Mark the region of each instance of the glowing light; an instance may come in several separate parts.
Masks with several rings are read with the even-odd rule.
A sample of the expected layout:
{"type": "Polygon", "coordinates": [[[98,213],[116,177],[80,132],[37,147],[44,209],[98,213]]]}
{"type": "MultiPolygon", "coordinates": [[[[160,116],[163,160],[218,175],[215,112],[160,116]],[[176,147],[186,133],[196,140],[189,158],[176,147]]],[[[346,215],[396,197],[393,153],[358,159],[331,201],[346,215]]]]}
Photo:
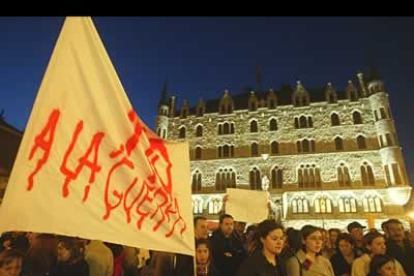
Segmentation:
{"type": "Polygon", "coordinates": [[[411,187],[388,187],[387,190],[390,197],[391,202],[398,205],[403,205],[407,203],[410,197],[411,187]]]}

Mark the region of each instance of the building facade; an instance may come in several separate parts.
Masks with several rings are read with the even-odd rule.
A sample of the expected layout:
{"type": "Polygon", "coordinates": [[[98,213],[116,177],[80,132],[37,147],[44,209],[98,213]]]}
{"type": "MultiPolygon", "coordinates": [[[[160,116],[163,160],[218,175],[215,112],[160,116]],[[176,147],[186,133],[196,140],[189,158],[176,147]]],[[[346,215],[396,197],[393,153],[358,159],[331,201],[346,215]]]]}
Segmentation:
{"type": "MultiPolygon", "coordinates": [[[[185,100],[178,109],[175,96],[168,99],[165,87],[158,107],[157,134],[169,140],[188,141],[190,148],[190,154],[193,213],[215,219],[221,207],[226,188],[236,188],[262,190],[264,185],[268,184],[273,206],[273,214],[287,226],[300,227],[306,223],[327,227],[343,228],[351,221],[358,220],[366,225],[378,227],[383,220],[393,217],[406,220],[404,207],[410,196],[411,189],[386,90],[382,81],[373,75],[367,78],[360,72],[354,81],[349,80],[345,91],[338,91],[329,83],[322,89],[308,89],[299,81],[292,87],[284,84],[280,90],[248,91],[233,95],[226,89],[221,99],[201,100],[193,107],[185,100]]],[[[245,207],[254,211],[255,206],[250,206],[247,198],[245,207]]]]}

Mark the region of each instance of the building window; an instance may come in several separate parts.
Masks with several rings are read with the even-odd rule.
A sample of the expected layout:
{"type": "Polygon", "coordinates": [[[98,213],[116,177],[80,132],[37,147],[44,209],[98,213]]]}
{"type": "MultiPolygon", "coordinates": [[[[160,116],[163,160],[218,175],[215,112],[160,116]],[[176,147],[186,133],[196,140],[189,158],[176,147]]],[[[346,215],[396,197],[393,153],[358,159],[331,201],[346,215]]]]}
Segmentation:
{"type": "Polygon", "coordinates": [[[363,162],[363,164],[360,169],[361,169],[361,175],[362,183],[364,186],[371,185],[375,185],[375,180],[372,168],[367,162],[363,162]]]}
{"type": "Polygon", "coordinates": [[[277,141],[273,141],[271,144],[271,154],[278,154],[279,152],[279,145],[277,141]]]}
{"type": "Polygon", "coordinates": [[[258,132],[258,126],[257,121],[254,120],[250,122],[250,131],[251,133],[258,132]]]}
{"type": "Polygon", "coordinates": [[[399,167],[397,163],[394,163],[390,166],[392,166],[393,176],[394,174],[394,180],[396,185],[401,184],[403,184],[401,180],[400,174],[399,171],[399,167]]]}
{"type": "Polygon", "coordinates": [[[307,128],[308,124],[307,118],[305,116],[301,116],[299,119],[299,124],[300,128],[307,128]]]}
{"type": "Polygon", "coordinates": [[[296,145],[297,145],[298,154],[299,153],[304,153],[315,152],[315,142],[316,141],[312,140],[305,139],[301,141],[297,141],[296,145]]]}
{"type": "Polygon", "coordinates": [[[314,164],[312,165],[307,164],[306,166],[302,164],[298,170],[298,182],[299,188],[317,187],[321,187],[321,181],[320,170],[314,164]]]}
{"type": "Polygon", "coordinates": [[[185,138],[186,136],[186,128],[185,127],[181,127],[179,130],[179,138],[185,138]]]}
{"type": "Polygon", "coordinates": [[[236,186],[236,172],[231,168],[220,168],[216,174],[216,181],[215,186],[217,191],[222,191],[226,189],[224,188],[235,188],[236,186]]]}
{"type": "Polygon", "coordinates": [[[343,150],[344,148],[343,143],[343,139],[340,137],[336,137],[334,140],[335,145],[335,149],[338,150],[343,150]]]}
{"type": "Polygon", "coordinates": [[[298,197],[298,198],[293,199],[291,205],[292,203],[292,213],[296,214],[309,213],[309,206],[308,201],[306,198],[302,197],[298,197]]]}
{"type": "Polygon", "coordinates": [[[203,135],[203,127],[200,125],[199,124],[196,128],[196,137],[202,137],[203,135]]]}
{"type": "Polygon", "coordinates": [[[225,145],[223,146],[219,146],[218,149],[218,156],[219,158],[223,158],[234,157],[234,146],[232,145],[225,145]]]}
{"type": "Polygon", "coordinates": [[[259,154],[258,144],[256,143],[252,143],[251,146],[251,156],[258,156],[259,154]]]}
{"type": "Polygon", "coordinates": [[[385,135],[387,144],[387,147],[392,146],[393,146],[392,138],[391,137],[390,133],[386,133],[385,135]]]}
{"type": "Polygon", "coordinates": [[[278,128],[276,119],[272,118],[269,123],[269,130],[272,131],[276,131],[278,128]]]}
{"type": "Polygon", "coordinates": [[[334,126],[339,126],[340,124],[340,122],[338,114],[334,113],[331,116],[331,125],[334,126]]]}
{"type": "Polygon", "coordinates": [[[194,214],[198,215],[203,214],[203,201],[200,199],[196,199],[192,201],[193,207],[193,214],[194,214]]]}
{"type": "Polygon", "coordinates": [[[202,148],[200,147],[196,147],[195,152],[195,159],[197,160],[202,159],[202,148]]]}
{"type": "Polygon", "coordinates": [[[375,121],[378,121],[379,119],[377,110],[374,110],[374,113],[375,121]]]}
{"type": "Polygon", "coordinates": [[[339,167],[337,169],[337,173],[339,186],[349,186],[351,185],[351,181],[349,171],[347,167],[346,167],[344,163],[341,163],[339,167]]]}
{"type": "Polygon", "coordinates": [[[303,115],[298,118],[296,116],[294,119],[294,124],[296,129],[303,128],[309,128],[313,127],[313,121],[311,116],[305,116],[303,115]]]}
{"type": "Polygon", "coordinates": [[[358,149],[366,149],[366,144],[365,137],[361,135],[360,134],[357,138],[357,143],[358,149]]]}
{"type": "Polygon", "coordinates": [[[339,210],[340,213],[356,213],[357,211],[357,203],[355,198],[350,196],[349,197],[345,196],[343,197],[341,197],[338,202],[339,210]]]}
{"type": "Polygon", "coordinates": [[[208,204],[208,213],[211,214],[218,214],[220,211],[222,207],[222,200],[219,198],[215,198],[211,200],[210,200],[208,204]]]}
{"type": "Polygon", "coordinates": [[[390,185],[392,184],[390,176],[389,166],[387,165],[385,165],[384,168],[384,170],[386,178],[387,185],[391,186],[390,185]]]}
{"type": "Polygon", "coordinates": [[[278,189],[282,188],[283,180],[283,173],[281,169],[276,166],[276,167],[273,168],[271,172],[271,181],[272,189],[278,189]]]}
{"type": "Polygon", "coordinates": [[[332,213],[332,203],[330,199],[328,197],[324,196],[321,196],[314,200],[314,207],[315,213],[332,213]]]}
{"type": "Polygon", "coordinates": [[[261,176],[260,172],[256,167],[252,169],[249,174],[249,181],[250,189],[253,190],[260,190],[262,189],[261,176]]]}
{"type": "Polygon", "coordinates": [[[225,122],[218,125],[218,134],[221,135],[234,134],[235,132],[235,130],[234,123],[229,123],[225,122]]]}
{"type": "Polygon", "coordinates": [[[193,174],[192,179],[192,192],[201,191],[202,181],[202,177],[201,173],[198,170],[193,174]]]}
{"type": "Polygon", "coordinates": [[[362,117],[360,112],[356,111],[354,113],[353,111],[352,117],[353,115],[353,120],[354,124],[360,124],[364,123],[362,121],[362,117]]]}
{"type": "Polygon", "coordinates": [[[384,108],[382,107],[381,106],[380,111],[381,119],[387,119],[387,116],[384,108]]]}
{"type": "Polygon", "coordinates": [[[381,200],[378,196],[368,195],[363,198],[363,204],[364,212],[369,213],[377,213],[382,212],[382,204],[381,200]]]}

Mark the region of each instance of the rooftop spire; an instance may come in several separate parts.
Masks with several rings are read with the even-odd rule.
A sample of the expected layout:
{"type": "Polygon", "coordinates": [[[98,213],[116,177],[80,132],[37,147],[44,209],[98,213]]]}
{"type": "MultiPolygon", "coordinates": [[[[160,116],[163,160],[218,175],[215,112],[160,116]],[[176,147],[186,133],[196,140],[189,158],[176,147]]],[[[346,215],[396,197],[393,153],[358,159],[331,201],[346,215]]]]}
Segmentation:
{"type": "Polygon", "coordinates": [[[375,80],[380,80],[381,78],[376,67],[375,67],[371,51],[367,51],[366,54],[366,63],[368,70],[367,78],[368,82],[375,80]]]}
{"type": "Polygon", "coordinates": [[[164,105],[168,106],[169,105],[168,100],[168,96],[167,81],[165,81],[161,95],[160,102],[159,100],[159,105],[164,105]]]}
{"type": "Polygon", "coordinates": [[[262,91],[262,71],[261,66],[257,66],[256,71],[256,82],[258,86],[257,87],[258,91],[262,91]]]}

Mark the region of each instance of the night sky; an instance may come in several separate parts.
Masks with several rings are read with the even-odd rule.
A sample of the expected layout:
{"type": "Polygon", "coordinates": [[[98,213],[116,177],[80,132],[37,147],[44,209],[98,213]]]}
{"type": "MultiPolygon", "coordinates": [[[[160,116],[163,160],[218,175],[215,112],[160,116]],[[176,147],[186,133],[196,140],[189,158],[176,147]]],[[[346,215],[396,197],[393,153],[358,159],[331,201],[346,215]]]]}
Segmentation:
{"type": "MultiPolygon", "coordinates": [[[[131,102],[141,118],[154,130],[158,102],[164,82],[168,79],[168,90],[176,95],[180,104],[183,99],[188,99],[191,105],[197,104],[198,98],[209,99],[222,97],[225,88],[235,95],[247,86],[255,87],[255,74],[257,66],[261,66],[263,87],[279,90],[282,83],[290,83],[293,87],[297,80],[301,80],[305,87],[324,87],[329,81],[339,91],[345,90],[349,78],[355,79],[357,71],[367,71],[366,60],[367,52],[371,56],[389,94],[392,112],[396,121],[397,132],[403,151],[411,183],[414,179],[414,149],[413,120],[410,112],[414,105],[414,18],[372,18],[358,17],[354,18],[282,17],[184,17],[92,17],[94,22],[131,102]]],[[[25,127],[42,78],[64,21],[63,17],[33,18],[29,17],[15,18],[0,17],[0,109],[4,109],[5,120],[22,131],[25,127]]]]}

